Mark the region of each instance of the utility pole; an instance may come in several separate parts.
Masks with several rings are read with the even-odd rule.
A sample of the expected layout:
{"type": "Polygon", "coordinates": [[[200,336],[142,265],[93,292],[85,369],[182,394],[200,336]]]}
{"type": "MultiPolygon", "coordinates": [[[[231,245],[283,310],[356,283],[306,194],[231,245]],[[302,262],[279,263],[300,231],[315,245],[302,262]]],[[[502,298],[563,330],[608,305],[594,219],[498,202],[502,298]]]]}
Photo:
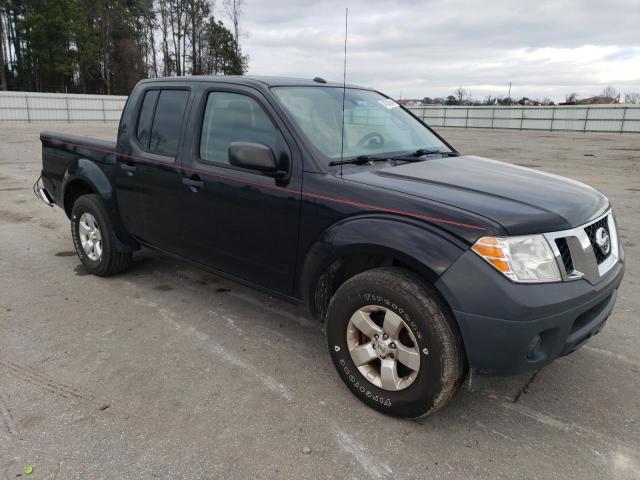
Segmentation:
{"type": "Polygon", "coordinates": [[[509,86],[508,95],[509,101],[511,98],[511,90],[512,84],[513,83],[509,82],[509,86]]]}

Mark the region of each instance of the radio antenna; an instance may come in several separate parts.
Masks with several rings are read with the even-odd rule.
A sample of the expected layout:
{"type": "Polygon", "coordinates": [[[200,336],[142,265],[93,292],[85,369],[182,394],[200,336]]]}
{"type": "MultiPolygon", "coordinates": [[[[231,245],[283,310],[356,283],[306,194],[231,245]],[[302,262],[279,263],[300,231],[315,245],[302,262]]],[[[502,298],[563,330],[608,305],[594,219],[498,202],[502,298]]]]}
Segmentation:
{"type": "MultiPolygon", "coordinates": [[[[343,161],[344,148],[345,112],[346,81],[347,48],[348,22],[348,7],[345,10],[345,27],[344,50],[343,77],[343,86],[342,105],[341,128],[341,150],[340,161],[343,161]]],[[[342,179],[342,162],[340,168],[340,176],[342,179]]]]}

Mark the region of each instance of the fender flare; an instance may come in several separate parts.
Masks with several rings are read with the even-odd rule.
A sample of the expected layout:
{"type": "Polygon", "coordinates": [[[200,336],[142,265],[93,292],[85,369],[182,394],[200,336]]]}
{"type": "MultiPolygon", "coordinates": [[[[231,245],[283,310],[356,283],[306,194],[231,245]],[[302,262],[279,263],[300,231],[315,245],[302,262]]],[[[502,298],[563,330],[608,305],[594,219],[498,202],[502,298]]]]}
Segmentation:
{"type": "Polygon", "coordinates": [[[84,158],[78,158],[70,162],[63,177],[62,184],[62,200],[63,206],[67,190],[69,185],[75,181],[81,181],[88,184],[95,192],[99,194],[109,211],[111,205],[114,201],[113,189],[112,185],[104,171],[92,161],[84,158]]]}
{"type": "MultiPolygon", "coordinates": [[[[121,221],[118,210],[112,183],[104,170],[93,161],[85,158],[78,158],[71,161],[68,165],[62,180],[61,196],[63,208],[65,205],[65,198],[67,193],[68,187],[76,182],[81,182],[87,185],[95,192],[99,195],[108,214],[114,229],[114,238],[118,251],[130,251],[138,248],[139,246],[135,240],[128,234],[121,221]]],[[[105,168],[112,169],[113,165],[106,164],[105,168]]],[[[71,212],[67,212],[69,217],[71,212]]]]}
{"type": "Polygon", "coordinates": [[[304,302],[314,315],[318,315],[314,303],[314,294],[321,276],[337,261],[343,257],[357,253],[365,253],[390,257],[408,266],[433,286],[437,280],[469,247],[465,242],[438,228],[412,219],[384,214],[366,214],[355,217],[350,217],[333,224],[319,235],[303,257],[305,261],[301,269],[299,286],[297,294],[304,302]]]}

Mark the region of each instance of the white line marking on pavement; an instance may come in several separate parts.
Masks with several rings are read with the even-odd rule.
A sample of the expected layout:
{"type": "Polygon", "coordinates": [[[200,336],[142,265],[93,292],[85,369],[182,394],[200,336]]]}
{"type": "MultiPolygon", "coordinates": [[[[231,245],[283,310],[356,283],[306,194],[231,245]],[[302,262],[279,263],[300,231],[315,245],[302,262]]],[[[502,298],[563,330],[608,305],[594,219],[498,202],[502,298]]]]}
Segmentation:
{"type": "Polygon", "coordinates": [[[377,459],[369,454],[365,445],[359,442],[352,436],[343,431],[338,431],[336,434],[337,443],[342,450],[354,457],[358,463],[370,476],[381,479],[389,477],[393,470],[386,464],[377,460],[377,459]]]}
{"type": "Polygon", "coordinates": [[[486,431],[489,431],[505,439],[510,441],[515,442],[515,439],[484,424],[479,421],[476,421],[475,424],[480,428],[486,431]]]}
{"type": "Polygon", "coordinates": [[[581,347],[585,350],[600,354],[606,356],[613,358],[630,365],[638,366],[638,364],[634,362],[626,356],[613,352],[595,347],[590,346],[588,345],[581,347]]]}
{"type": "MultiPolygon", "coordinates": [[[[202,343],[202,346],[222,360],[232,365],[251,373],[269,389],[283,398],[288,401],[293,401],[293,395],[287,386],[278,382],[275,378],[257,371],[256,368],[245,361],[219,343],[215,342],[207,333],[202,332],[191,326],[185,327],[175,320],[176,314],[169,309],[160,307],[156,302],[140,298],[134,300],[134,302],[140,305],[153,308],[163,319],[169,323],[177,330],[182,331],[184,335],[196,339],[202,343]]],[[[135,288],[132,283],[127,286],[135,288]]]]}

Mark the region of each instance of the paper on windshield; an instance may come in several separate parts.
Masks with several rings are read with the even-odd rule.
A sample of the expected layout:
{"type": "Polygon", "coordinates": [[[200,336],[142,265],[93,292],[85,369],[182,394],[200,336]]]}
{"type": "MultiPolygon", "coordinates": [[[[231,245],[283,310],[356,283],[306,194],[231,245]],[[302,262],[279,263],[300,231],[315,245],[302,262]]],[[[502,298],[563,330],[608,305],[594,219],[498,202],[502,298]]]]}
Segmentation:
{"type": "Polygon", "coordinates": [[[394,101],[394,100],[386,98],[387,99],[378,100],[379,103],[384,106],[388,109],[391,109],[399,107],[399,104],[394,101]]]}

